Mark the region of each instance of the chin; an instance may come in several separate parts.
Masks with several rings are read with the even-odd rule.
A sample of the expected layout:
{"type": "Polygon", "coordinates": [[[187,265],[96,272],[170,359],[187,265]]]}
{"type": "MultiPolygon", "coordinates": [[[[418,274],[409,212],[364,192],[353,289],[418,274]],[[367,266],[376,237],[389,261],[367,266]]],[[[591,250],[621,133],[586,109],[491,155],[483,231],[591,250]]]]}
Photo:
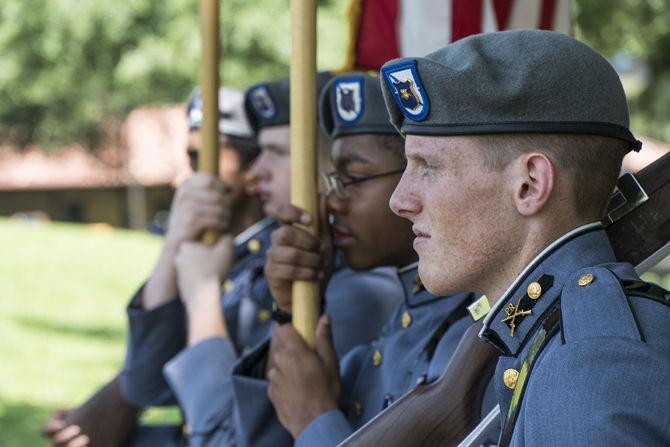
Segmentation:
{"type": "Polygon", "coordinates": [[[446,296],[450,292],[444,273],[440,273],[439,269],[432,269],[426,268],[426,261],[420,259],[418,271],[423,285],[427,291],[436,296],[446,296]]]}
{"type": "Polygon", "coordinates": [[[352,253],[349,251],[344,251],[347,267],[355,271],[363,271],[372,269],[378,267],[379,263],[374,260],[356,253],[352,253]]]}

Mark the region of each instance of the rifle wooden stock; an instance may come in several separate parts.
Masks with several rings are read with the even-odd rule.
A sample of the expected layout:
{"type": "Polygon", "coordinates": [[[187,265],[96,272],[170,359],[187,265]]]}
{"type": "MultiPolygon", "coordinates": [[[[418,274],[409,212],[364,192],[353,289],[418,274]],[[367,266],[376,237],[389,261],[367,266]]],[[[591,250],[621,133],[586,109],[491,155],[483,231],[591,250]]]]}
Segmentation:
{"type": "MultiPolygon", "coordinates": [[[[490,433],[493,426],[499,422],[499,407],[495,408],[479,427],[482,396],[493,372],[499,352],[477,338],[481,324],[477,323],[466,331],[444,373],[434,384],[417,387],[380,414],[343,442],[340,446],[376,446],[397,447],[413,445],[430,446],[458,445],[475,427],[477,433],[490,433]]],[[[627,174],[620,179],[603,222],[617,259],[635,265],[638,272],[643,273],[670,254],[670,152],[635,175],[627,174]]],[[[469,438],[459,445],[469,447],[477,445],[483,440],[474,432],[469,438]]]]}
{"type": "Polygon", "coordinates": [[[638,272],[646,271],[670,254],[670,217],[670,152],[633,175],[627,174],[619,180],[617,190],[612,198],[607,216],[602,219],[618,260],[628,262],[636,266],[638,272]]]}
{"type": "Polygon", "coordinates": [[[485,390],[492,376],[499,352],[477,337],[482,325],[479,321],[466,330],[444,373],[435,383],[417,387],[397,401],[365,425],[341,445],[363,447],[382,446],[440,446],[456,444],[468,434],[477,424],[481,418],[481,404],[485,390]]]}

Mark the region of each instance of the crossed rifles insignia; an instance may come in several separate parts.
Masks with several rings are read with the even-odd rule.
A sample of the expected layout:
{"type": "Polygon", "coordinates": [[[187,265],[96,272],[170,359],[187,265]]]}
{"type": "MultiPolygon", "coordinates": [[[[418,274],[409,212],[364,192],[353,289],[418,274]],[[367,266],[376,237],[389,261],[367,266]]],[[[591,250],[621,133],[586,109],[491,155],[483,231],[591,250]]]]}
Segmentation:
{"type": "Polygon", "coordinates": [[[523,318],[524,317],[532,314],[532,310],[520,310],[520,306],[521,298],[516,305],[509,303],[505,309],[506,316],[501,322],[505,323],[509,322],[510,332],[510,336],[513,337],[515,332],[516,324],[516,318],[519,317],[523,318]]]}

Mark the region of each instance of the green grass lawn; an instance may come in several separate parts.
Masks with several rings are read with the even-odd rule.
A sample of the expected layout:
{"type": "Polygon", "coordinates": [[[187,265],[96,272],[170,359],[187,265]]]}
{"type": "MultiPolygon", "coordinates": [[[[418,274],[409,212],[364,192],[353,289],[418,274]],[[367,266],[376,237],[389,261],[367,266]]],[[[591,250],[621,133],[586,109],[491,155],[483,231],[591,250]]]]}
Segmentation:
{"type": "Polygon", "coordinates": [[[126,333],[125,305],[132,294],[149,273],[161,247],[161,239],[144,233],[82,225],[25,222],[0,219],[0,447],[15,447],[48,445],[39,435],[39,429],[54,407],[78,405],[99,386],[112,377],[122,363],[126,333]]]}

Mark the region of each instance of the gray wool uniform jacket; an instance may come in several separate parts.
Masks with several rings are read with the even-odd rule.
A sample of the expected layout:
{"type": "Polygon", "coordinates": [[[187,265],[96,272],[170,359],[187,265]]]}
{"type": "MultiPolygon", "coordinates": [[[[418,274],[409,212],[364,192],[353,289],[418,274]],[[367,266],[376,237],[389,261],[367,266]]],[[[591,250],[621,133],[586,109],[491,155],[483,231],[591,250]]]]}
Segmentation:
{"type": "Polygon", "coordinates": [[[577,228],[550,245],[525,269],[486,317],[481,336],[502,351],[494,377],[501,413],[501,445],[526,446],[594,446],[670,445],[670,385],[667,380],[670,369],[670,295],[659,287],[641,280],[630,264],[616,262],[609,240],[601,225],[596,223],[577,228]]]}
{"type": "MultiPolygon", "coordinates": [[[[322,414],[309,425],[295,442],[295,446],[336,446],[398,398],[420,384],[436,380],[444,370],[464,332],[472,322],[465,308],[474,298],[473,294],[465,293],[448,297],[436,297],[429,294],[418,281],[416,264],[399,270],[398,276],[403,286],[404,298],[376,341],[353,349],[341,361],[342,394],[339,410],[322,414]]],[[[247,446],[291,446],[294,441],[279,423],[267,395],[267,381],[253,376],[253,365],[263,347],[243,358],[234,369],[233,380],[240,433],[237,444],[247,446]]]]}
{"type": "MultiPolygon", "coordinates": [[[[121,376],[122,390],[128,401],[140,406],[157,406],[179,403],[193,438],[212,422],[227,423],[228,419],[222,409],[228,407],[232,401],[229,372],[239,356],[269,337],[274,323],[270,318],[272,299],[263,272],[266,251],[270,244],[270,234],[277,226],[274,221],[267,219],[252,228],[236,247],[236,261],[225,284],[221,304],[231,338],[211,338],[191,347],[186,348],[185,309],[178,297],[158,308],[146,312],[139,304],[141,289],[133,299],[128,309],[130,333],[126,359],[121,376]]],[[[355,273],[348,269],[340,269],[333,275],[326,293],[326,309],[333,317],[333,330],[338,355],[342,355],[356,345],[375,339],[403,294],[393,269],[385,268],[362,273],[355,273]],[[356,306],[365,308],[365,314],[355,313],[356,306]]]]}

